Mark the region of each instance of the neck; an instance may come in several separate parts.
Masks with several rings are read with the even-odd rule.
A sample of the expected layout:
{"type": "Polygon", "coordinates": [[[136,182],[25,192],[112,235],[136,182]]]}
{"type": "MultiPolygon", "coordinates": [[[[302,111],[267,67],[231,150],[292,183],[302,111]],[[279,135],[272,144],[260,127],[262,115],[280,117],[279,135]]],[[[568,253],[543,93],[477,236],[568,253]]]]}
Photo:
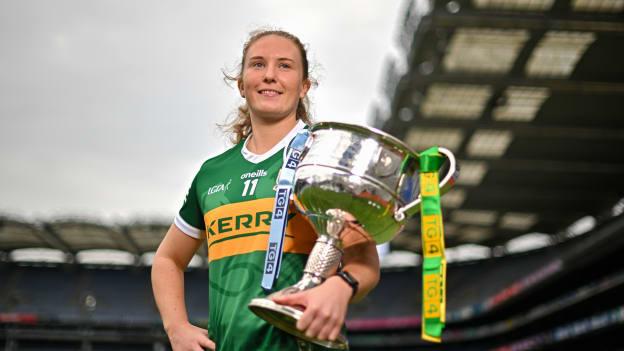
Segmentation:
{"type": "Polygon", "coordinates": [[[252,152],[256,154],[264,154],[272,148],[284,138],[294,127],[297,123],[297,120],[295,116],[291,116],[278,120],[269,120],[258,118],[251,118],[252,134],[247,144],[247,148],[252,152]]]}

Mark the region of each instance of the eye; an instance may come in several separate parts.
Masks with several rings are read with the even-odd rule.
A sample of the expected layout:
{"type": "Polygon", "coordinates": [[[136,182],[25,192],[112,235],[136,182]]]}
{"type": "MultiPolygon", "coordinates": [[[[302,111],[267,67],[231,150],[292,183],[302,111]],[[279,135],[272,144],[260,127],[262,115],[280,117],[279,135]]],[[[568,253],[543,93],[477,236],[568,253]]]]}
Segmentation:
{"type": "Polygon", "coordinates": [[[282,68],[287,69],[291,68],[291,65],[287,63],[280,63],[279,67],[282,68]]]}
{"type": "Polygon", "coordinates": [[[255,68],[260,68],[264,67],[264,63],[260,61],[250,62],[250,67],[255,68]]]}

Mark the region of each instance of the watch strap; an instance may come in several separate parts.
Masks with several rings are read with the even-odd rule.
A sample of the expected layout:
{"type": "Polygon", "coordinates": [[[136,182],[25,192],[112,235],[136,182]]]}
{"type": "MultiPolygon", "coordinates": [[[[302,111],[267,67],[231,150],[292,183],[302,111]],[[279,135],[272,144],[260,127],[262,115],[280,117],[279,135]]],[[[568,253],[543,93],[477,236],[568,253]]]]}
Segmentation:
{"type": "Polygon", "coordinates": [[[346,282],[352,289],[352,297],[356,295],[357,291],[358,291],[359,283],[351,274],[346,271],[340,271],[335,274],[338,276],[346,282]]]}

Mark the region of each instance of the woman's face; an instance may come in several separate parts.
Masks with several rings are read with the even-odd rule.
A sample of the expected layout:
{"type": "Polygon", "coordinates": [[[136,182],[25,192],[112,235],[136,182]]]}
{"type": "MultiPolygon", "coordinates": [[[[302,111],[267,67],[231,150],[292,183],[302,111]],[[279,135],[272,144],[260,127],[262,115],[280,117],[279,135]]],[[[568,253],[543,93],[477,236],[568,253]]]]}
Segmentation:
{"type": "Polygon", "coordinates": [[[268,35],[257,40],[248,48],[242,72],[242,79],[237,83],[241,94],[247,101],[252,118],[258,118],[278,120],[291,116],[295,117],[298,101],[305,96],[310,86],[310,81],[303,79],[303,67],[302,58],[296,45],[291,40],[275,35],[268,35]]]}

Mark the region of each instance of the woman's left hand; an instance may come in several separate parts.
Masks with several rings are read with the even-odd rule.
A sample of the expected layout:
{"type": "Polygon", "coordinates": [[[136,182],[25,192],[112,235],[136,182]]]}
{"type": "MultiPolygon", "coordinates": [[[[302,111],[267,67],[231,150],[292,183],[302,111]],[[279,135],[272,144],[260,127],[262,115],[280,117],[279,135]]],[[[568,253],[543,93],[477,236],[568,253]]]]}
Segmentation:
{"type": "Polygon", "coordinates": [[[323,340],[334,340],[338,337],[345,319],[348,305],[352,294],[352,288],[338,276],[330,276],[325,282],[314,288],[293,294],[271,297],[276,303],[304,309],[304,313],[297,323],[297,328],[302,331],[305,331],[306,336],[323,340]]]}

